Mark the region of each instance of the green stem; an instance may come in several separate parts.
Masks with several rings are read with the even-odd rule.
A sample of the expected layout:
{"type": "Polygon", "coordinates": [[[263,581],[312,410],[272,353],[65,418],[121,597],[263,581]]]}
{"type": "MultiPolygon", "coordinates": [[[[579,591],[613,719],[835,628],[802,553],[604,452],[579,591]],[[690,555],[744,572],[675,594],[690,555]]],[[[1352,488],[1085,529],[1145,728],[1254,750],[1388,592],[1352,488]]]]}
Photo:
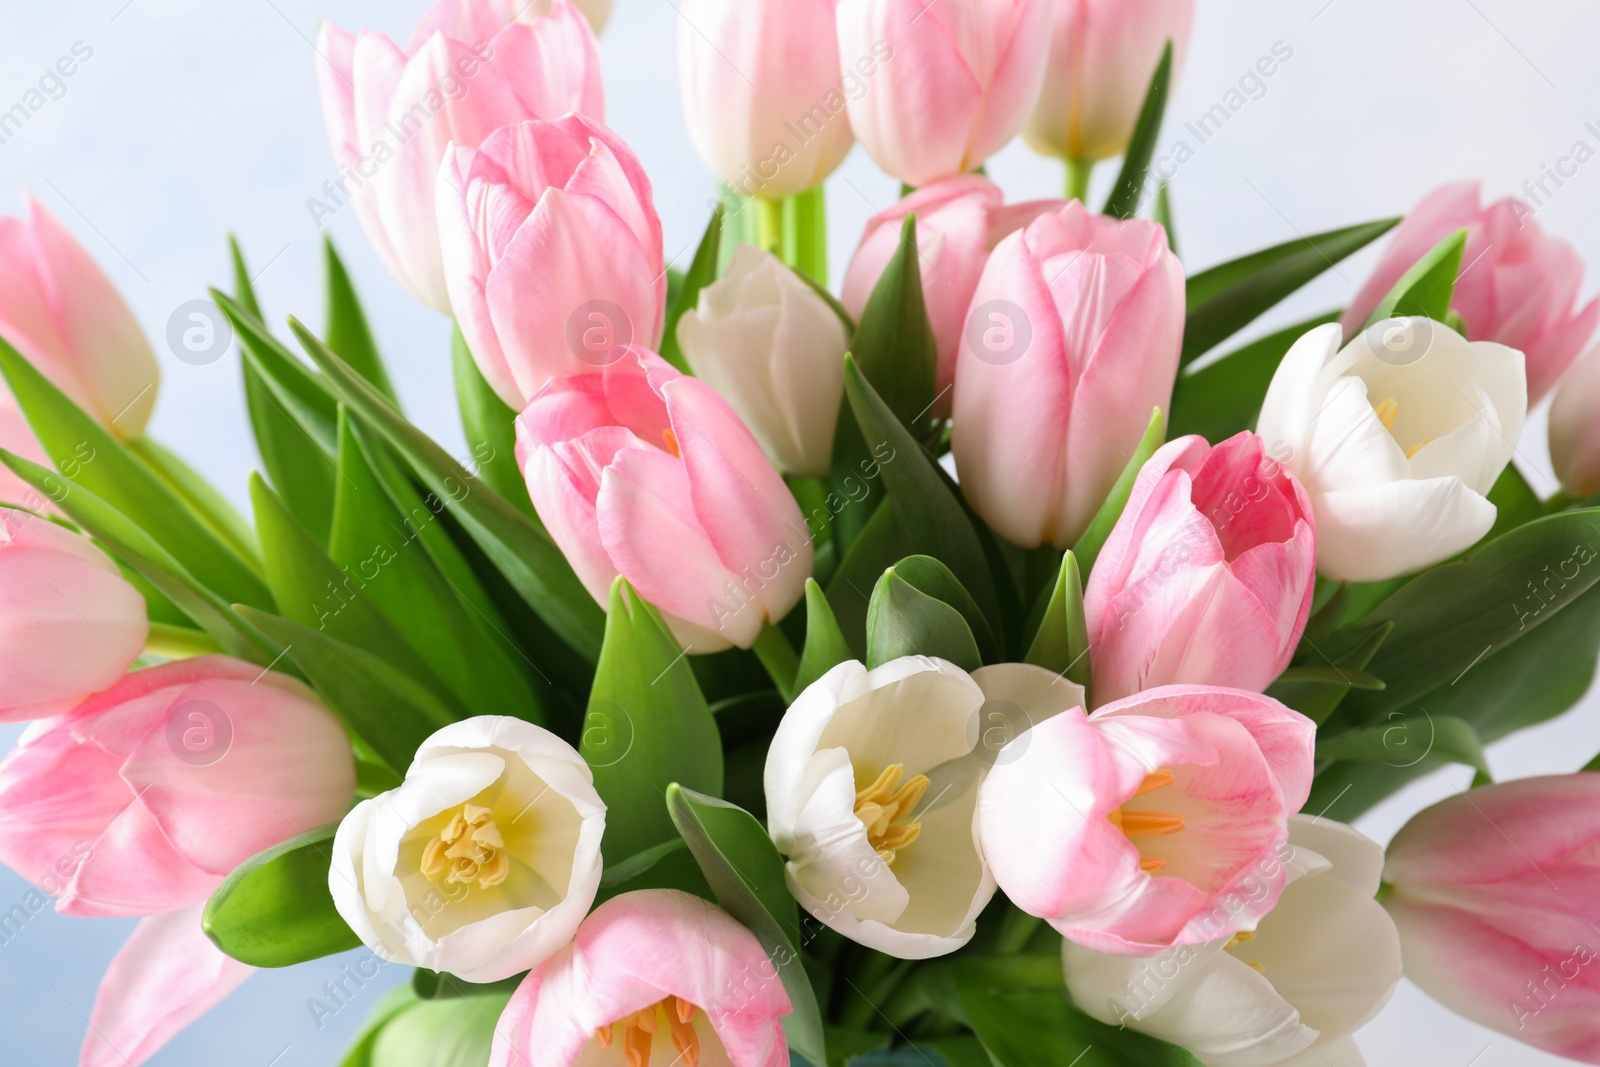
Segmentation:
{"type": "Polygon", "coordinates": [[[785,700],[792,699],[794,685],[799,669],[799,657],[786,635],[775,625],[769,622],[763,628],[752,648],[785,700]]]}
{"type": "Polygon", "coordinates": [[[169,624],[151,623],[145,647],[146,654],[155,655],[168,660],[178,660],[220,653],[224,650],[211,636],[201,631],[169,624]]]}
{"type": "Polygon", "coordinates": [[[783,201],[757,197],[752,201],[757,211],[756,221],[757,243],[759,247],[781,256],[783,251],[784,239],[784,218],[783,201]]]}
{"type": "Polygon", "coordinates": [[[1066,163],[1066,177],[1065,194],[1067,198],[1086,202],[1094,164],[1093,160],[1078,160],[1068,159],[1066,163]]]}
{"type": "Polygon", "coordinates": [[[784,242],[783,257],[786,263],[826,289],[828,282],[826,217],[826,203],[824,187],[820,184],[809,190],[784,200],[784,242]]]}

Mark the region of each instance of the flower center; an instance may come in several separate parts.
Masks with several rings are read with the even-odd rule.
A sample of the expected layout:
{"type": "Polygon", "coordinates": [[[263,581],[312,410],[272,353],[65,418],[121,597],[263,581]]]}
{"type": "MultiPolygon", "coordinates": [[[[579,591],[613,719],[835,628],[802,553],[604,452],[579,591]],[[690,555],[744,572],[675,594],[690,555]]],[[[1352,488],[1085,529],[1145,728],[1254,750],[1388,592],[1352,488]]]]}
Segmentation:
{"type": "Polygon", "coordinates": [[[673,456],[681,458],[681,451],[678,439],[674,431],[670,427],[662,430],[663,441],[666,448],[673,456]]]}
{"type": "Polygon", "coordinates": [[[489,809],[468,803],[458,811],[436,837],[429,841],[424,850],[420,866],[421,872],[432,882],[443,877],[446,883],[470,884],[475,881],[484,889],[501,884],[508,876],[509,864],[502,835],[489,809]]]}
{"type": "Polygon", "coordinates": [[[892,865],[898,852],[916,841],[921,832],[921,821],[911,821],[909,816],[929,787],[931,781],[924,775],[916,775],[901,784],[904,768],[902,764],[894,764],[887,767],[869,787],[857,792],[854,812],[867,829],[869,843],[886,864],[892,865]]]}
{"type": "Polygon", "coordinates": [[[697,1009],[693,1004],[679,997],[669,996],[647,1008],[624,1017],[609,1025],[600,1027],[594,1034],[601,1047],[610,1047],[616,1037],[616,1030],[620,1027],[622,1047],[628,1067],[649,1067],[654,1036],[664,1024],[681,1060],[689,1067],[695,1067],[700,1059],[700,1041],[692,1025],[697,1009]]]}
{"type": "MultiPolygon", "coordinates": [[[[1399,409],[1398,402],[1391,397],[1374,406],[1374,410],[1383,426],[1393,436],[1393,427],[1397,417],[1399,409]]],[[[1433,439],[1429,439],[1414,445],[1405,451],[1408,459],[1412,458],[1433,439]]]]}
{"type": "MultiPolygon", "coordinates": [[[[1235,933],[1225,946],[1225,950],[1230,950],[1240,945],[1253,941],[1256,935],[1252,932],[1242,930],[1235,933]]],[[[1252,961],[1245,961],[1247,966],[1264,975],[1264,967],[1260,962],[1252,961]]]]}
{"type": "MultiPolygon", "coordinates": [[[[1128,838],[1172,835],[1184,830],[1184,818],[1178,814],[1152,810],[1127,810],[1120,806],[1107,814],[1107,819],[1128,838]]],[[[1134,796],[1140,797],[1170,785],[1176,780],[1171,771],[1163,769],[1147,774],[1134,796]]],[[[1143,871],[1153,874],[1167,866],[1166,861],[1155,858],[1141,858],[1140,866],[1143,871]]]]}

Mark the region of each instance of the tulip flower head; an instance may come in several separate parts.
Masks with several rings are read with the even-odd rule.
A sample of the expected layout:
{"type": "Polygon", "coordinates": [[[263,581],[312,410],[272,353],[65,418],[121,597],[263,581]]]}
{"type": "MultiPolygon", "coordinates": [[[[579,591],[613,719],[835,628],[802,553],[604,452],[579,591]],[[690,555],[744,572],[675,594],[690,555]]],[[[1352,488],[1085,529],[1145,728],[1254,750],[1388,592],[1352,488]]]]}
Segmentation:
{"type": "Polygon", "coordinates": [[[1548,435],[1550,452],[1555,472],[1568,493],[1583,498],[1600,493],[1600,348],[1579,360],[1563,378],[1558,388],[1550,410],[1548,435]]]}
{"type": "Polygon", "coordinates": [[[358,804],[342,821],[335,836],[329,887],[339,914],[378,955],[481,983],[498,981],[543,962],[568,942],[592,904],[602,870],[600,847],[606,809],[595,790],[589,768],[571,746],[545,729],[511,717],[480,716],[443,727],[422,744],[400,787],[358,804]]]}
{"type": "Polygon", "coordinates": [[[1315,518],[1319,571],[1334,580],[1377,581],[1409,573],[1464,551],[1490,530],[1497,510],[1485,497],[1513,453],[1526,414],[1527,394],[1521,353],[1491,342],[1470,342],[1445,325],[1421,318],[1400,318],[1375,324],[1342,347],[1338,325],[1320,326],[1297,341],[1279,365],[1265,399],[1257,430],[1268,450],[1294,474],[1310,498],[1315,518]]]}

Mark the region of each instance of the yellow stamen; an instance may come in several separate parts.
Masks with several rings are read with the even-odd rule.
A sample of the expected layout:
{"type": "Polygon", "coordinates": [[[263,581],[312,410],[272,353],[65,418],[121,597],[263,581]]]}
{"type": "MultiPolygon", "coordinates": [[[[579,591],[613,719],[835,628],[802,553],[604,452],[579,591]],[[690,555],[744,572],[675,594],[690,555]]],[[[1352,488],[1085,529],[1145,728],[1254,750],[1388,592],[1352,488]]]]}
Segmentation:
{"type": "Polygon", "coordinates": [[[1264,968],[1263,964],[1257,961],[1247,961],[1247,965],[1258,973],[1264,975],[1264,968]]]}
{"type": "Polygon", "coordinates": [[[681,458],[680,444],[674,432],[671,428],[667,428],[662,431],[662,437],[668,451],[673,455],[681,458]]]}
{"type": "Polygon", "coordinates": [[[917,840],[921,832],[921,821],[913,821],[908,818],[931,784],[927,776],[915,775],[901,784],[904,768],[902,764],[894,764],[887,767],[869,787],[856,793],[855,813],[867,829],[869,843],[887,864],[893,864],[898,852],[917,840]]]}
{"type": "Polygon", "coordinates": [[[490,809],[468,803],[454,815],[437,836],[428,842],[420,862],[421,873],[432,882],[444,877],[445,882],[467,885],[475,881],[485,889],[504,883],[509,873],[509,861],[500,829],[494,821],[490,809]]]}
{"type": "Polygon", "coordinates": [[[1175,776],[1170,770],[1162,769],[1147,774],[1134,796],[1142,796],[1161,788],[1174,784],[1175,776]]]}
{"type": "Polygon", "coordinates": [[[1163,869],[1167,866],[1166,861],[1153,858],[1142,858],[1140,862],[1140,869],[1147,873],[1154,873],[1163,869]]]}
{"type": "Polygon", "coordinates": [[[1407,459],[1414,458],[1418,452],[1431,443],[1433,439],[1431,438],[1413,446],[1407,450],[1406,455],[1407,459]]]}
{"type": "Polygon", "coordinates": [[[622,1047],[628,1067],[649,1067],[654,1036],[665,1025],[673,1045],[685,1065],[696,1067],[701,1057],[699,1038],[692,1025],[697,1009],[690,1002],[674,996],[670,996],[648,1007],[595,1030],[595,1038],[602,1047],[610,1047],[616,1037],[615,1030],[620,1027],[622,1031],[622,1047]]]}
{"type": "Polygon", "coordinates": [[[1392,433],[1393,426],[1398,414],[1398,402],[1392,398],[1388,398],[1373,408],[1384,428],[1392,433]]]}
{"type": "Polygon", "coordinates": [[[1238,945],[1250,942],[1257,936],[1251,931],[1242,930],[1235,933],[1225,946],[1225,948],[1232,948],[1238,945]]]}
{"type": "MultiPolygon", "coordinates": [[[[1108,821],[1130,839],[1145,836],[1164,836],[1178,833],[1184,829],[1184,818],[1179,814],[1149,810],[1129,810],[1119,807],[1106,814],[1108,821]]],[[[1141,797],[1174,784],[1176,777],[1170,770],[1160,769],[1147,774],[1133,796],[1141,797]]],[[[1152,857],[1141,857],[1139,864],[1141,871],[1154,875],[1168,866],[1167,861],[1152,857]]]]}

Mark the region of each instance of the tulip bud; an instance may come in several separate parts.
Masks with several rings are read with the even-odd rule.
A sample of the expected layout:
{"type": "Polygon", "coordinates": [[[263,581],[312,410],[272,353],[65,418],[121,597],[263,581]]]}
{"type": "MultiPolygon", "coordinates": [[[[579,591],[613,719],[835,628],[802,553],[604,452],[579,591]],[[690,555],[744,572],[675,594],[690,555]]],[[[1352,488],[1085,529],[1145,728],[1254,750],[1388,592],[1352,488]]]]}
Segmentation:
{"type": "Polygon", "coordinates": [[[712,386],[744,420],[773,464],[786,473],[799,476],[824,476],[829,472],[834,435],[843,397],[843,361],[848,341],[843,322],[826,301],[773,255],[749,245],[739,246],[723,278],[700,291],[697,307],[684,314],[677,327],[679,344],[695,375],[712,386]]]}
{"type": "MultiPolygon", "coordinates": [[[[133,313],[89,254],[43,206],[29,196],[26,218],[0,217],[0,335],[79,406],[120,438],[128,441],[142,436],[154,405],[160,374],[156,359],[133,313]]],[[[0,382],[0,408],[10,407],[10,396],[0,382]]]]}
{"type": "Polygon", "coordinates": [[[1024,129],[1024,138],[1039,152],[1072,161],[1099,161],[1124,154],[1168,40],[1172,40],[1174,81],[1186,54],[1194,16],[1194,0],[1052,0],[1050,47],[1043,89],[1024,129]]]}
{"type": "Polygon", "coordinates": [[[354,763],[347,734],[311,691],[298,681],[224,656],[210,656],[141,669],[59,718],[37,723],[0,765],[0,860],[57,899],[57,911],[76,916],[154,915],[200,903],[244,860],[307,829],[330,824],[345,813],[355,788],[354,763]]]}
{"type": "Polygon", "coordinates": [[[1144,220],[1123,221],[1091,215],[1076,201],[1034,220],[999,243],[985,267],[967,316],[957,361],[952,448],[966,500],[995,531],[1020,546],[1071,548],[1102,504],[1146,430],[1153,408],[1167,409],[1177,372],[1185,315],[1184,275],[1160,225],[1144,220]]]}
{"type": "Polygon", "coordinates": [[[0,507],[0,721],[40,719],[63,714],[92,694],[113,687],[143,651],[149,628],[145,600],[92,542],[40,516],[0,507]]]}
{"type": "Polygon", "coordinates": [[[1288,665],[1307,620],[1314,590],[1316,549],[1310,501],[1291,475],[1266,455],[1260,438],[1245,431],[1213,448],[1200,436],[1183,437],[1162,447],[1141,468],[1129,500],[1093,567],[1085,593],[1095,702],[1101,705],[1163,684],[1190,683],[1263,691],[1288,665]]]}
{"type": "Polygon", "coordinates": [[[630,346],[598,373],[553,378],[519,416],[517,457],[538,515],[591,594],[604,606],[616,576],[625,577],[643,597],[660,610],[680,643],[696,654],[752,645],[766,623],[780,621],[801,598],[814,561],[810,535],[793,497],[733,408],[706,383],[679,373],[656,354],[630,346]]]}
{"type": "Polygon", "coordinates": [[[1382,898],[1399,931],[1406,976],[1447,1007],[1480,1024],[1547,1051],[1586,1063],[1600,1063],[1600,830],[1600,774],[1584,773],[1514,780],[1453,796],[1417,814],[1390,842],[1383,877],[1392,890],[1382,898]]]}
{"type": "Polygon", "coordinates": [[[1600,348],[1578,361],[1563,378],[1556,392],[1549,414],[1549,446],[1555,472],[1568,493],[1581,498],[1600,493],[1600,348]]]}
{"type": "Polygon", "coordinates": [[[1424,318],[1400,318],[1377,323],[1341,347],[1342,332],[1335,323],[1317,328],[1298,340],[1279,365],[1266,396],[1256,429],[1268,451],[1295,475],[1309,497],[1314,511],[1319,571],[1338,581],[1377,581],[1413,572],[1467,549],[1491,529],[1497,509],[1485,498],[1513,453],[1528,408],[1522,354],[1498,344],[1468,341],[1445,325],[1424,318]]]}
{"type": "Polygon", "coordinates": [[[519,22],[509,14],[507,0],[442,0],[425,16],[404,51],[381,33],[352,35],[325,22],[319,37],[317,71],[326,125],[341,175],[325,185],[326,200],[314,198],[309,204],[316,223],[353,202],[365,232],[390,272],[418,299],[445,313],[452,311],[441,252],[435,185],[448,146],[476,147],[496,128],[530,119],[554,118],[573,112],[603,120],[603,102],[597,41],[585,17],[564,0],[550,0],[548,15],[534,16],[518,2],[519,22]]]}
{"type": "MultiPolygon", "coordinates": [[[[424,40],[436,31],[447,37],[470,42],[487,41],[513,22],[536,25],[540,19],[550,14],[557,0],[437,0],[419,22],[412,35],[414,41],[424,40]]],[[[612,8],[612,0],[568,0],[585,17],[597,36],[604,28],[612,8]]]]}
{"type": "Polygon", "coordinates": [[[1461,272],[1450,303],[1465,323],[1465,335],[1473,341],[1492,341],[1525,353],[1527,390],[1530,407],[1544,397],[1590,341],[1600,320],[1600,298],[1581,305],[1577,301],[1584,274],[1582,259],[1568,242],[1545,234],[1530,205],[1512,197],[1481,207],[1481,185],[1475,181],[1439,187],[1416,205],[1398,228],[1381,262],[1340,321],[1348,336],[1360,328],[1401,277],[1440,241],[1464,227],[1468,232],[1461,272]]]}
{"type": "Polygon", "coordinates": [[[848,111],[852,128],[872,159],[893,177],[915,186],[976,169],[1017,134],[1040,92],[1049,42],[1049,0],[838,0],[838,45],[841,68],[862,72],[862,90],[849,96],[848,111]]]}
{"type": "Polygon", "coordinates": [[[667,278],[663,261],[661,225],[653,206],[650,183],[636,157],[613,132],[579,115],[569,115],[553,122],[528,122],[500,128],[477,149],[457,148],[446,159],[438,176],[439,224],[449,291],[459,325],[482,375],[507,405],[520,412],[552,376],[597,372],[630,345],[657,346],[664,321],[667,278]]]}
{"type": "Polygon", "coordinates": [[[680,5],[677,41],[680,84],[691,141],[708,168],[726,186],[741,195],[776,199],[801,193],[817,185],[840,164],[852,144],[835,28],[835,0],[686,0],[680,5]]]}

